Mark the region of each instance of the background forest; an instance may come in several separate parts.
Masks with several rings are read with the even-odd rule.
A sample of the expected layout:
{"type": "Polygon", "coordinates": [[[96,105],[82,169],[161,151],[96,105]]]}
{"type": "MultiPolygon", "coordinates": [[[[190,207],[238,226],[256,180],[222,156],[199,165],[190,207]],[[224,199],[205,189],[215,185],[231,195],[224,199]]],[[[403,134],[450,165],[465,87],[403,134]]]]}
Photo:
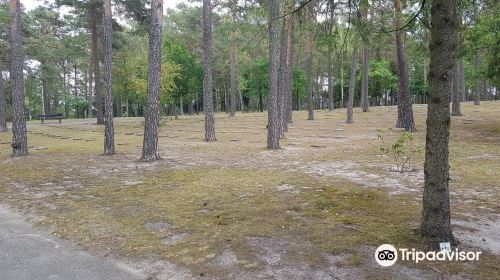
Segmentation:
{"type": "MultiPolygon", "coordinates": [[[[378,0],[367,3],[327,1],[315,1],[312,9],[300,9],[294,13],[293,34],[293,109],[304,109],[307,105],[306,81],[312,80],[314,105],[316,109],[346,107],[353,45],[360,41],[368,51],[368,63],[363,62],[364,55],[358,55],[360,68],[356,75],[354,106],[360,106],[361,74],[368,70],[368,93],[370,106],[396,104],[398,83],[394,19],[394,1],[378,0]],[[306,68],[308,40],[312,40],[312,69],[308,72],[306,68]],[[306,36],[312,31],[313,36],[306,36]]],[[[31,118],[38,114],[64,113],[68,118],[80,118],[91,115],[101,117],[102,106],[95,101],[103,97],[101,92],[103,77],[102,3],[98,1],[57,0],[47,2],[33,9],[22,11],[24,45],[26,58],[26,99],[27,115],[31,118]],[[97,56],[93,56],[92,48],[96,49],[97,56]]],[[[213,56],[214,110],[229,112],[232,99],[238,111],[262,111],[267,108],[268,80],[267,2],[263,1],[221,1],[214,4],[213,27],[213,56]]],[[[169,115],[199,113],[202,109],[202,46],[202,8],[199,2],[179,4],[175,9],[167,9],[164,18],[161,99],[163,113],[169,115]]],[[[147,87],[148,13],[142,0],[117,0],[114,8],[117,15],[114,23],[113,52],[113,92],[114,116],[143,116],[147,87]]],[[[460,57],[456,73],[457,80],[463,79],[462,100],[473,100],[476,93],[483,99],[497,99],[494,88],[500,86],[499,63],[499,4],[494,1],[461,1],[460,57]]],[[[426,79],[429,61],[429,6],[420,1],[403,1],[404,43],[410,90],[414,103],[425,103],[428,86],[426,79]]],[[[7,107],[7,120],[11,118],[11,98],[8,74],[9,43],[8,39],[9,9],[7,1],[0,1],[0,65],[3,75],[7,107]]],[[[287,11],[283,0],[281,14],[287,11]]]]}

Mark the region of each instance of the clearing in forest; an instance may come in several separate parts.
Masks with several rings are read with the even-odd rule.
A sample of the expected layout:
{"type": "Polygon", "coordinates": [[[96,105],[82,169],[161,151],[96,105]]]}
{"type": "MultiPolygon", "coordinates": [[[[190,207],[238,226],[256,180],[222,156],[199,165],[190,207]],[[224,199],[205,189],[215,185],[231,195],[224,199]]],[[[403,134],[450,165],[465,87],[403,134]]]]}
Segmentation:
{"type": "MultiPolygon", "coordinates": [[[[450,156],[452,220],[460,248],[484,251],[480,262],[427,262],[416,264],[400,262],[388,269],[377,265],[372,254],[378,245],[388,243],[401,247],[426,249],[414,231],[420,222],[423,181],[423,153],[416,153],[413,158],[415,171],[402,173],[396,172],[392,156],[381,152],[376,129],[384,129],[384,143],[393,144],[402,131],[394,128],[397,107],[372,107],[367,114],[355,109],[354,124],[345,124],[346,109],[315,112],[316,120],[307,121],[306,112],[294,112],[294,121],[277,151],[266,151],[266,113],[238,114],[234,119],[216,113],[217,143],[202,142],[204,124],[202,115],[161,120],[160,149],[163,160],[152,163],[140,162],[143,134],[143,118],[115,118],[117,156],[102,157],[103,127],[94,124],[96,120],[66,120],[61,124],[28,122],[30,156],[11,159],[10,133],[0,133],[0,163],[1,167],[0,202],[21,212],[34,224],[95,254],[115,259],[152,277],[177,278],[207,277],[249,279],[437,279],[443,276],[454,279],[493,279],[500,274],[500,206],[500,186],[498,182],[500,166],[500,102],[482,102],[480,106],[462,103],[463,117],[452,117],[450,141],[450,156]]],[[[417,131],[413,141],[416,147],[424,145],[426,105],[414,105],[417,131]]]]}

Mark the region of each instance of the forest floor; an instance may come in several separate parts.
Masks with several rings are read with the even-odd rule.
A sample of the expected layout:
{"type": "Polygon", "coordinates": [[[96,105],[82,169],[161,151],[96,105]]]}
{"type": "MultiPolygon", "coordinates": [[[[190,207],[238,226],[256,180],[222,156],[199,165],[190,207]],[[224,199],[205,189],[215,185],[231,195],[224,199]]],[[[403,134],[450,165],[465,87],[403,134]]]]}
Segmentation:
{"type": "MultiPolygon", "coordinates": [[[[414,171],[402,173],[394,171],[394,159],[388,154],[381,154],[376,129],[384,129],[384,143],[391,145],[402,131],[394,128],[397,107],[373,107],[366,113],[355,110],[353,124],[344,124],[346,110],[315,111],[316,121],[306,121],[306,111],[294,112],[293,121],[279,151],[265,150],[267,113],[246,113],[230,118],[223,114],[216,114],[217,143],[203,143],[204,116],[181,116],[178,120],[166,119],[162,121],[159,143],[163,160],[152,163],[139,162],[143,136],[143,118],[115,118],[116,156],[102,157],[103,127],[95,125],[93,120],[64,120],[62,124],[32,122],[28,123],[30,155],[22,158],[10,158],[10,133],[0,133],[0,203],[22,214],[34,225],[97,255],[114,259],[144,273],[150,279],[420,279],[494,279],[500,275],[500,182],[500,102],[482,102],[480,107],[469,103],[462,103],[463,117],[453,117],[450,139],[451,206],[453,227],[461,250],[483,251],[480,261],[458,262],[398,262],[390,268],[381,268],[374,260],[374,249],[385,242],[399,248],[428,249],[416,233],[420,221],[423,184],[423,152],[414,155],[414,171]]],[[[426,106],[414,105],[417,130],[414,136],[414,147],[424,147],[426,106]]]]}

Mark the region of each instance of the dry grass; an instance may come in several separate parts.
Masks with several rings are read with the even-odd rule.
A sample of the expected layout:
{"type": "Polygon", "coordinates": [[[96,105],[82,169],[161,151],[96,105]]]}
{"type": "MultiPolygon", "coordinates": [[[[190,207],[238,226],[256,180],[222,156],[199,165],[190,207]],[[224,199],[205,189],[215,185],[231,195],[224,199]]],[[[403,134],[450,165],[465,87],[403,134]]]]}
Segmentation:
{"type": "MultiPolygon", "coordinates": [[[[393,164],[389,156],[379,156],[376,128],[384,128],[387,142],[393,142],[401,131],[392,128],[396,111],[394,107],[375,107],[368,113],[355,112],[355,124],[344,125],[345,110],[316,111],[316,121],[306,121],[304,111],[294,114],[295,120],[279,151],[265,151],[265,144],[267,116],[258,112],[230,118],[218,113],[216,120],[218,142],[203,143],[203,120],[202,115],[162,121],[160,144],[163,161],[151,164],[138,162],[142,141],[142,118],[120,118],[116,120],[116,139],[118,156],[102,157],[103,128],[81,120],[67,120],[62,125],[29,123],[30,156],[18,159],[9,158],[9,134],[0,133],[0,161],[2,171],[0,197],[2,201],[31,215],[34,223],[99,254],[140,259],[152,257],[169,261],[188,268],[195,274],[226,278],[241,274],[254,276],[266,269],[276,269],[261,252],[263,239],[271,245],[282,244],[281,261],[294,267],[307,266],[315,273],[337,267],[361,278],[382,279],[405,276],[396,271],[386,272],[374,269],[372,257],[373,247],[389,242],[399,247],[426,247],[414,232],[419,224],[423,154],[416,155],[415,161],[418,172],[403,175],[390,171],[393,164]],[[228,250],[236,256],[236,263],[219,265],[220,259],[228,250]],[[347,256],[335,265],[328,261],[329,256],[347,256]],[[164,226],[154,229],[154,223],[164,226]]],[[[467,103],[462,106],[466,116],[452,119],[450,154],[452,203],[454,218],[478,223],[486,219],[498,221],[500,191],[499,187],[500,153],[497,146],[500,141],[500,102],[483,102],[479,108],[467,103]]],[[[401,264],[418,275],[425,272],[437,277],[436,270],[442,271],[446,276],[483,279],[492,279],[499,274],[500,255],[488,252],[480,263],[458,263],[432,264],[434,269],[419,265],[401,264]]],[[[423,145],[425,140],[425,106],[414,106],[417,128],[415,139],[416,145],[423,145]]],[[[472,242],[464,246],[483,246],[472,242]]]]}

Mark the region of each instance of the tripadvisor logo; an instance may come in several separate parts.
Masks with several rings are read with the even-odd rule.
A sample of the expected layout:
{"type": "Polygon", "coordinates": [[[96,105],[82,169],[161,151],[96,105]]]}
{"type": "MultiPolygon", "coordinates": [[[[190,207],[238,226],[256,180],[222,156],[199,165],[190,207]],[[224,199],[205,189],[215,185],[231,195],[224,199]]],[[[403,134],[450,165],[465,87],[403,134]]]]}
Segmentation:
{"type": "Polygon", "coordinates": [[[441,251],[433,251],[425,252],[414,249],[410,249],[402,248],[396,249],[393,245],[387,244],[380,245],[375,252],[375,259],[379,265],[386,267],[394,265],[398,259],[402,261],[411,261],[417,263],[421,261],[478,261],[482,252],[464,251],[459,251],[457,247],[453,252],[451,249],[449,243],[440,243],[441,251]]]}

